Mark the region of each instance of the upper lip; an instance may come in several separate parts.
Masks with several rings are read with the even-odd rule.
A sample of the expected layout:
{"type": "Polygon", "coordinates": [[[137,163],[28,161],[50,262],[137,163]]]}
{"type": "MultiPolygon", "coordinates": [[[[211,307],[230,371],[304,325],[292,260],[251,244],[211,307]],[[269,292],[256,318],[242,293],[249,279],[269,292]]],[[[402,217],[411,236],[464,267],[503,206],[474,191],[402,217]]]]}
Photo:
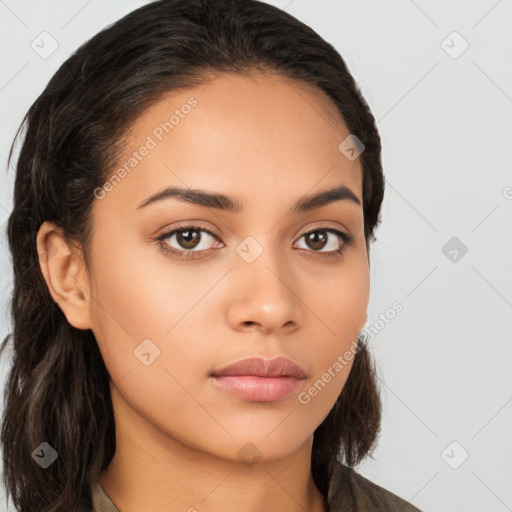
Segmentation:
{"type": "Polygon", "coordinates": [[[288,376],[302,379],[306,378],[306,374],[299,366],[289,359],[285,357],[280,356],[271,359],[267,359],[260,357],[251,357],[236,361],[213,372],[212,376],[251,375],[265,377],[273,377],[288,376]]]}

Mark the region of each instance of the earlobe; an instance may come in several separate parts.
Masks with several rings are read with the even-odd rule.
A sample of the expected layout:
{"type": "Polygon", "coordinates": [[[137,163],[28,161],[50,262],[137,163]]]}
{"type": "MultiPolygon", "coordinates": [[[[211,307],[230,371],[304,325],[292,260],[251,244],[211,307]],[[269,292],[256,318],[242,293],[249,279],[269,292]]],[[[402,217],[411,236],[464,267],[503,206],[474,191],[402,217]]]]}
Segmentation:
{"type": "Polygon", "coordinates": [[[53,299],[59,306],[71,325],[79,329],[91,329],[90,306],[90,289],[88,273],[85,267],[82,251],[74,247],[66,240],[61,229],[46,220],[41,226],[37,235],[37,249],[40,267],[50,293],[53,299]]]}

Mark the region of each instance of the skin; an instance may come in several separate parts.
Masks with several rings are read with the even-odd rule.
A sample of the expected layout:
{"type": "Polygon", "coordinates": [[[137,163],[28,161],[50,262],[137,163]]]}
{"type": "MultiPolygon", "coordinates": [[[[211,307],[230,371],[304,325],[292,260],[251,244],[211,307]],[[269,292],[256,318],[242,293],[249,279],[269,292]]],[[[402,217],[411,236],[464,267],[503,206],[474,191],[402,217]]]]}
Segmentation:
{"type": "Polygon", "coordinates": [[[361,206],[343,199],[302,214],[291,214],[291,207],[303,196],[345,184],[362,201],[362,168],[359,158],[350,162],[337,147],[350,133],[331,100],[318,89],[272,75],[223,75],[206,84],[164,97],[137,120],[128,136],[120,166],[146,141],[156,127],[192,96],[199,102],[149,154],[102,199],[94,199],[92,257],[87,270],[81,251],[67,243],[58,229],[45,222],[36,237],[42,271],[52,296],[74,327],[93,330],[109,373],[116,425],[117,448],[112,462],[99,479],[103,489],[122,512],[205,511],[290,512],[323,510],[322,497],[313,482],[310,469],[313,432],[332,408],[348,377],[351,361],[307,404],[298,402],[297,394],[311,387],[351,346],[365,324],[369,294],[369,272],[361,206]],[[296,394],[275,402],[253,402],[232,395],[212,385],[209,372],[236,360],[251,356],[271,357],[286,356],[302,367],[308,376],[296,394]],[[224,193],[243,204],[243,212],[235,213],[199,206],[172,198],[137,209],[143,200],[171,184],[224,193]],[[159,245],[153,238],[188,220],[215,233],[218,241],[201,231],[200,258],[180,260],[162,250],[163,243],[186,252],[176,235],[159,245]],[[322,255],[345,243],[337,235],[320,232],[329,238],[324,248],[307,243],[305,233],[329,227],[351,234],[355,240],[339,255],[324,259],[322,255]],[[150,338],[161,354],[147,367],[133,354],[141,341],[150,338]],[[234,250],[250,235],[264,251],[250,264],[234,250]],[[262,456],[253,465],[244,464],[237,452],[250,442],[249,454],[262,456]],[[51,246],[53,256],[44,257],[51,246]]]}

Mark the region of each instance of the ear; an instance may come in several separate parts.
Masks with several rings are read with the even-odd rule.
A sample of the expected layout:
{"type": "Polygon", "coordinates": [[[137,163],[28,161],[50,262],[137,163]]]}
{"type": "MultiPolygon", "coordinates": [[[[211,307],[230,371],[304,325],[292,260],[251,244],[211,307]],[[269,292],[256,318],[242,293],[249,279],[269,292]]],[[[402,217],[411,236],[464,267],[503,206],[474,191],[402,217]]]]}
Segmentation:
{"type": "Polygon", "coordinates": [[[89,277],[81,250],[71,245],[65,238],[61,229],[46,220],[41,226],[37,235],[37,248],[41,270],[53,300],[57,303],[71,325],[78,329],[91,329],[90,306],[90,288],[89,277]]]}

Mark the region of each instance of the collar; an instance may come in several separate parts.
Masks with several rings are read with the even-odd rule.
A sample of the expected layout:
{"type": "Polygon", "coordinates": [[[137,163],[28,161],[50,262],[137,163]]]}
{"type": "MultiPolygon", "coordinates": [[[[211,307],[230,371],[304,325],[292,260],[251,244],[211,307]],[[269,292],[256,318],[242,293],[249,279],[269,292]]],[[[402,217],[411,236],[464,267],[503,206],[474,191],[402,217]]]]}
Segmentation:
{"type": "MultiPolygon", "coordinates": [[[[369,510],[378,510],[382,512],[390,512],[398,510],[402,512],[421,512],[418,508],[396,495],[377,485],[356,472],[351,468],[338,462],[334,467],[329,483],[327,498],[327,512],[361,512],[369,510]]],[[[93,512],[120,512],[97,481],[93,491],[93,512]]]]}

